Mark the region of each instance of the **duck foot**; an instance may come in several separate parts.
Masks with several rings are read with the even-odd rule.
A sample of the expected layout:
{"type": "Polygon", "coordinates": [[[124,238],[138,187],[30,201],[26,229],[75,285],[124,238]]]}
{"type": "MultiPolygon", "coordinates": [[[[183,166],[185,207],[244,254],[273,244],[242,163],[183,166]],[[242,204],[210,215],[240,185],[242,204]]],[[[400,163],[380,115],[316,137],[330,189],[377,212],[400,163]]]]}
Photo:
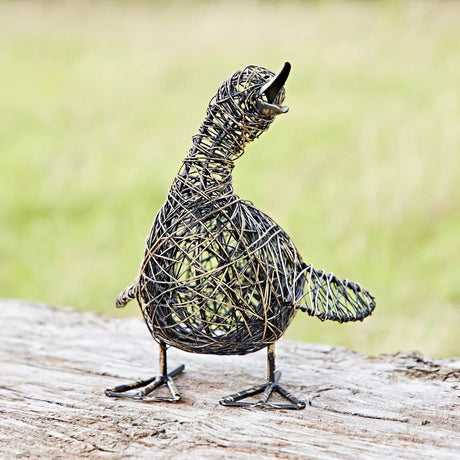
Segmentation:
{"type": "Polygon", "coordinates": [[[261,385],[253,387],[225,397],[219,401],[221,405],[225,406],[244,407],[257,407],[269,409],[302,409],[306,407],[305,401],[300,400],[291,394],[281,386],[278,383],[281,376],[281,371],[276,371],[273,376],[273,379],[261,385]],[[270,403],[268,400],[274,391],[290,402],[288,403],[270,403]],[[257,394],[263,393],[259,401],[254,402],[242,401],[242,400],[257,394]]]}
{"type": "Polygon", "coordinates": [[[181,396],[172,378],[183,372],[185,365],[180,365],[172,371],[168,373],[167,368],[167,360],[166,345],[160,341],[160,351],[159,358],[161,375],[117,386],[113,388],[109,388],[105,390],[105,395],[111,397],[120,397],[129,398],[137,400],[165,402],[176,402],[180,400],[181,396]],[[149,396],[153,391],[161,385],[167,385],[167,386],[172,397],[160,396],[149,396]],[[141,388],[141,390],[134,392],[129,391],[134,390],[141,388]]]}
{"type": "Polygon", "coordinates": [[[123,397],[138,400],[169,402],[176,402],[180,400],[181,396],[173,380],[173,377],[179,374],[184,370],[185,366],[183,364],[172,371],[165,375],[156,376],[148,379],[140,380],[131,383],[119,385],[105,390],[105,395],[111,397],[123,397]],[[172,397],[160,396],[149,396],[153,391],[161,385],[167,385],[172,397]],[[136,392],[128,392],[139,388],[143,388],[136,392]]]}

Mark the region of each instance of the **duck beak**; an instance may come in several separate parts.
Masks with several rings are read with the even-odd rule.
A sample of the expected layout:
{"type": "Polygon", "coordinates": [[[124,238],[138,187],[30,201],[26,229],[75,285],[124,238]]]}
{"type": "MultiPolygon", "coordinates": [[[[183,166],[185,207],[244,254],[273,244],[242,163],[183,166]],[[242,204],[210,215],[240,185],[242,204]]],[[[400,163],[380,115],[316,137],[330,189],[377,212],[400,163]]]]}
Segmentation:
{"type": "Polygon", "coordinates": [[[273,103],[276,97],[283,87],[289,75],[291,67],[290,63],[286,62],[281,70],[268,82],[260,90],[260,95],[264,94],[267,98],[268,102],[261,100],[257,100],[257,108],[260,114],[264,116],[274,116],[288,111],[288,107],[278,105],[273,103]]]}

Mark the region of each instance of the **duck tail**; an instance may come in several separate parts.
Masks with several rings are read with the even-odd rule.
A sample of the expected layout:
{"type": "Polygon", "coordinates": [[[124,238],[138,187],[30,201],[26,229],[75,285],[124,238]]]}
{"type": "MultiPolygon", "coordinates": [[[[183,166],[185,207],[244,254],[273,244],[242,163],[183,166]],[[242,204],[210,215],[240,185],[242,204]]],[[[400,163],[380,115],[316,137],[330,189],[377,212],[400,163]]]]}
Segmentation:
{"type": "Polygon", "coordinates": [[[133,283],[133,284],[124,289],[119,295],[116,300],[115,306],[118,308],[122,308],[125,307],[128,302],[136,298],[137,294],[138,286],[137,288],[137,283],[133,283]]]}

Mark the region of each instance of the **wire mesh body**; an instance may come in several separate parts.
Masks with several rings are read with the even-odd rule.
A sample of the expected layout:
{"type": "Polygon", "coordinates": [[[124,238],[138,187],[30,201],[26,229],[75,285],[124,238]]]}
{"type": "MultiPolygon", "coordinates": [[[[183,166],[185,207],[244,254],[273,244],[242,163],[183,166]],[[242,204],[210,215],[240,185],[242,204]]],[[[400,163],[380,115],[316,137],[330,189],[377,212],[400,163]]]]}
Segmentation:
{"type": "Polygon", "coordinates": [[[243,153],[245,145],[267,130],[274,118],[270,111],[283,109],[280,105],[284,98],[284,88],[277,90],[275,96],[260,91],[274,77],[273,73],[261,67],[250,66],[232,75],[223,83],[209,104],[206,117],[170,189],[165,202],[156,217],[146,243],[146,250],[139,276],[135,284],[125,290],[119,298],[122,305],[135,296],[140,304],[147,326],[156,340],[190,352],[224,354],[243,354],[256,351],[279,339],[299,309],[324,320],[329,319],[341,322],[361,319],[370,314],[375,306],[374,298],[358,285],[317,270],[303,262],[290,238],[279,225],[250,203],[242,200],[233,192],[232,179],[233,162],[243,153]]]}
{"type": "Polygon", "coordinates": [[[223,354],[241,354],[255,351],[279,339],[289,324],[295,312],[295,300],[303,291],[303,280],[298,276],[300,266],[296,251],[288,236],[273,222],[254,207],[234,197],[224,203],[218,201],[205,205],[199,202],[197,207],[176,212],[166,203],[157,219],[162,224],[148,239],[153,245],[144,262],[140,279],[142,304],[145,319],[153,335],[170,344],[188,351],[223,354]]]}

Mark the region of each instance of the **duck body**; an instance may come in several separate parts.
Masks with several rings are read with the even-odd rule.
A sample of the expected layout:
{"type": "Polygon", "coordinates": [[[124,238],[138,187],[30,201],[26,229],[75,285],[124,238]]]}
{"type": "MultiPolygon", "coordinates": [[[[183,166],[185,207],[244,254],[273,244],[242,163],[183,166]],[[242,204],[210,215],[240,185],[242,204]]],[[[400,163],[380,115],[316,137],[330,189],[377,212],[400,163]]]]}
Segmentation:
{"type": "MultiPolygon", "coordinates": [[[[146,244],[146,250],[138,283],[139,299],[145,320],[154,338],[186,351],[219,354],[243,354],[255,351],[279,339],[290,323],[296,311],[296,303],[303,294],[302,265],[296,248],[282,228],[257,208],[231,192],[231,187],[225,187],[223,196],[209,200],[198,195],[192,202],[176,202],[168,198],[156,217],[146,244]]],[[[170,195],[175,196],[176,188],[184,188],[184,184],[179,178],[171,188],[170,195]]]]}

